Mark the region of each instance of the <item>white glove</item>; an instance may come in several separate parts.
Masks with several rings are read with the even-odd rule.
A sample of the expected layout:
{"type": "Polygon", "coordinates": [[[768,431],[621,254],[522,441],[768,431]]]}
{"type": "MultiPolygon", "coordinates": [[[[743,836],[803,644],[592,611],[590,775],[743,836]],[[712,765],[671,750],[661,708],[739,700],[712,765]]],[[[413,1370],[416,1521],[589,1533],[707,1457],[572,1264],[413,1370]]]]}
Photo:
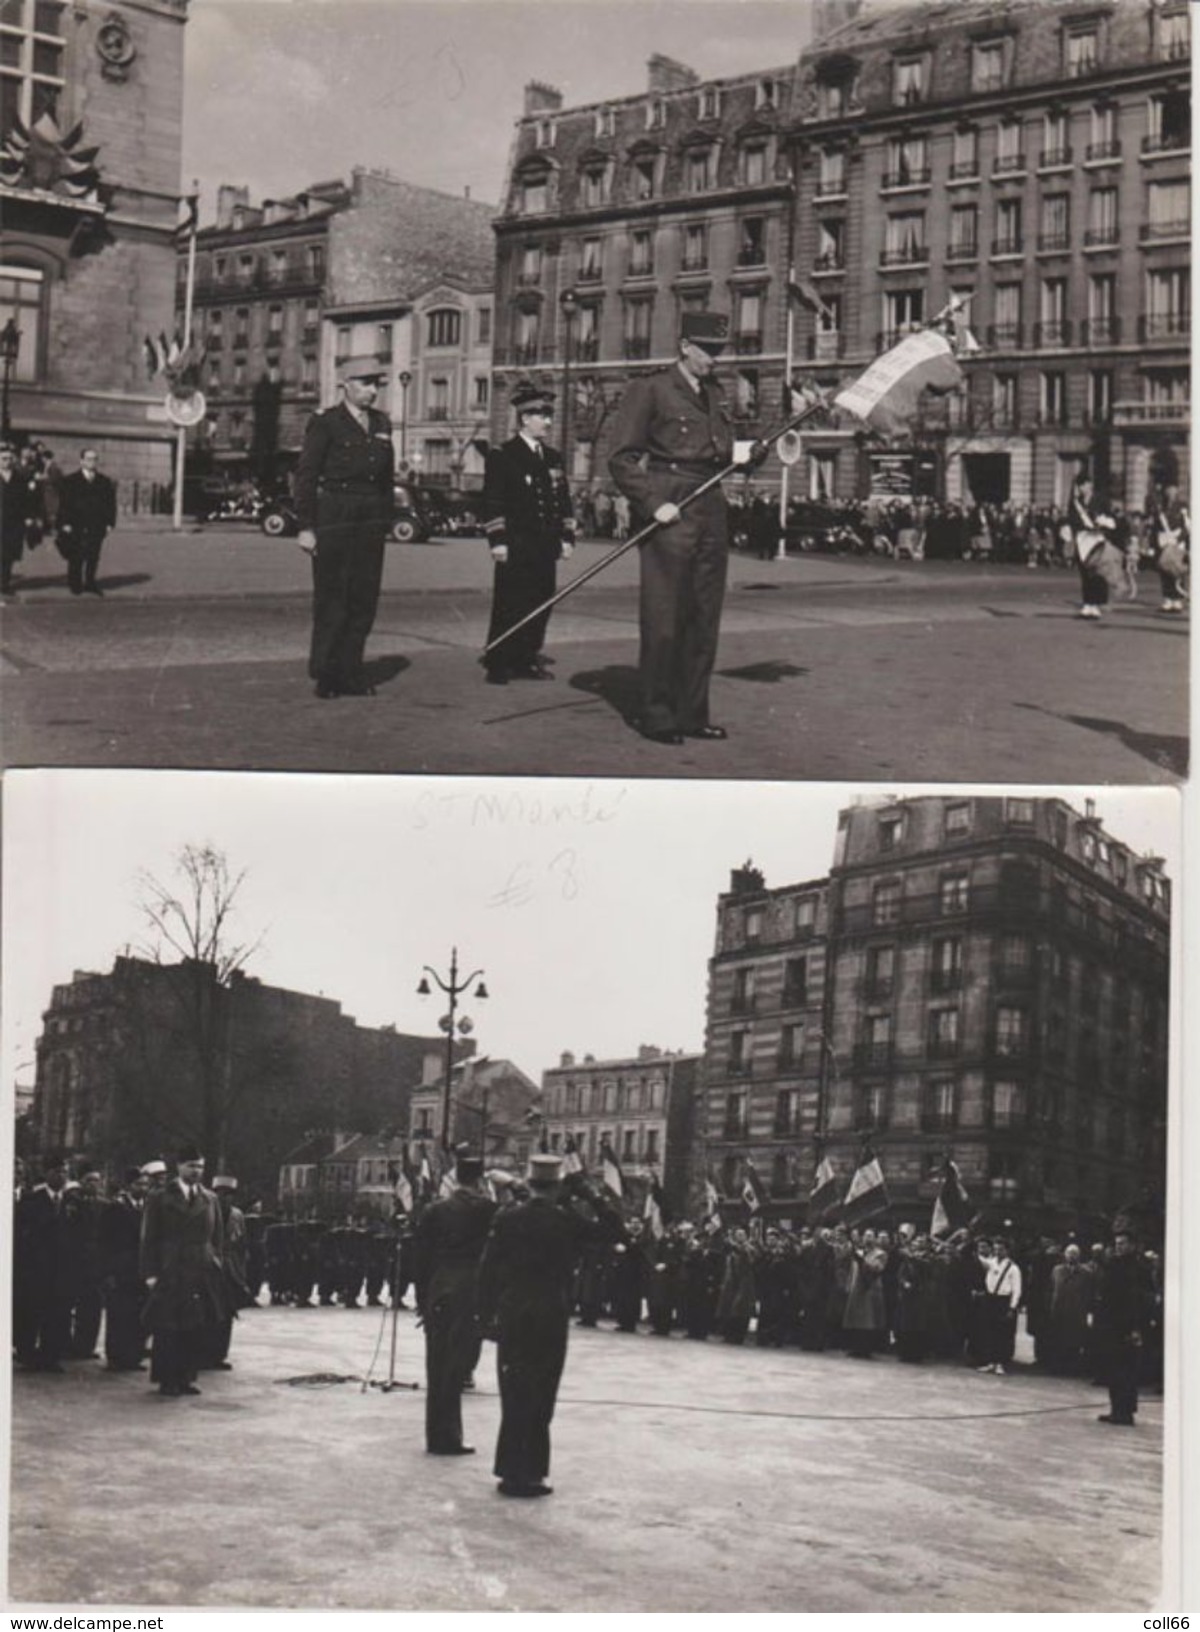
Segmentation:
{"type": "Polygon", "coordinates": [[[300,549],[305,553],[311,556],[315,554],[317,546],[317,541],[315,531],[311,529],[303,529],[297,536],[297,542],[300,549]]]}
{"type": "Polygon", "coordinates": [[[560,559],[567,560],[573,554],[575,546],[573,541],[568,539],[563,539],[560,549],[560,559]]]}
{"type": "Polygon", "coordinates": [[[748,465],[751,461],[751,444],[735,443],[732,453],[732,464],[739,466],[748,465]]]}
{"type": "Polygon", "coordinates": [[[654,512],[654,520],[663,525],[670,525],[680,518],[680,510],[678,506],[669,502],[660,505],[654,512]]]}
{"type": "Polygon", "coordinates": [[[503,564],[507,562],[509,558],[508,548],[506,544],[491,545],[490,552],[493,560],[499,564],[503,564]]]}

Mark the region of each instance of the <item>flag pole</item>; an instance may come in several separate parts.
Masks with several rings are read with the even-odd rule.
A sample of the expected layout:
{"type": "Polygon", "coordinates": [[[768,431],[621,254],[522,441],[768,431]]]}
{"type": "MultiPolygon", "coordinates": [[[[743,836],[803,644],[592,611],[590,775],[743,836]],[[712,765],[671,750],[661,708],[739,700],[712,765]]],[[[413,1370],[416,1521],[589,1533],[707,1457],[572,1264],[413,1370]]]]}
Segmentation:
{"type": "MultiPolygon", "coordinates": [[[[199,183],[194,181],[193,192],[184,198],[189,210],[187,267],[185,285],[183,348],[186,353],[190,347],[193,322],[199,183]]],[[[179,425],[176,434],[176,451],[172,525],[175,532],[182,531],[184,476],[187,434],[186,427],[179,425]]]]}
{"type": "MultiPolygon", "coordinates": [[[[484,655],[489,655],[530,623],[547,613],[569,596],[634,548],[643,543],[664,524],[652,519],[648,524],[579,575],[553,596],[540,604],[486,645],[484,655]]],[[[818,400],[810,400],[800,412],[756,443],[750,457],[750,464],[762,457],[780,438],[827,405],[823,396],[818,400]]],[[[678,502],[677,508],[681,512],[744,465],[746,461],[730,461],[727,465],[708,478],[678,502]]]]}

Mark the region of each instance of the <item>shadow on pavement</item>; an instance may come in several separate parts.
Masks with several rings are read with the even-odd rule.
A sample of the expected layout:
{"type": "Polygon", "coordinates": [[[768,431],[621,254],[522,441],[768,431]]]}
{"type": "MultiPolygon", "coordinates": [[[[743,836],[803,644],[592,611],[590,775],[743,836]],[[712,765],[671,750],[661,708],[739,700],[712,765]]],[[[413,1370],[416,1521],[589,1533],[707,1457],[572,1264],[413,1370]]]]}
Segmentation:
{"type": "Polygon", "coordinates": [[[391,655],[370,659],[364,665],[364,673],[367,681],[371,686],[379,687],[391,682],[411,666],[410,659],[399,655],[391,655]]]}
{"type": "MultiPolygon", "coordinates": [[[[60,589],[65,596],[69,594],[65,564],[61,571],[35,576],[16,574],[14,578],[14,588],[19,592],[49,589],[60,589]]],[[[105,593],[153,581],[149,573],[133,573],[124,575],[98,576],[98,587],[105,593]]]]}
{"type": "Polygon", "coordinates": [[[717,671],[719,677],[761,683],[774,684],[786,679],[805,677],[809,672],[808,668],[783,660],[765,660],[737,668],[724,669],[717,671]]]}
{"type": "Polygon", "coordinates": [[[1098,734],[1113,737],[1132,752],[1158,767],[1182,779],[1188,775],[1189,746],[1188,737],[1139,732],[1119,721],[1057,712],[1034,704],[1018,703],[1016,707],[1075,725],[1098,734]]]}
{"type": "Polygon", "coordinates": [[[627,665],[610,665],[601,669],[582,671],[570,677],[570,687],[599,698],[607,704],[631,727],[640,710],[639,676],[637,669],[627,665]]]}

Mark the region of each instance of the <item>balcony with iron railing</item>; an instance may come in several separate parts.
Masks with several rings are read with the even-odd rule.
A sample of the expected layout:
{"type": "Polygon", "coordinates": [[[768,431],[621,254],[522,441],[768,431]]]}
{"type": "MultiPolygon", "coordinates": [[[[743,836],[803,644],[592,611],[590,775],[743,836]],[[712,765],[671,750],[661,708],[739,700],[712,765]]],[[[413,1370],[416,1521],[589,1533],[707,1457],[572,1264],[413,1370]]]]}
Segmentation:
{"type": "Polygon", "coordinates": [[[931,179],[931,170],[929,166],[920,167],[906,166],[889,170],[884,173],[881,184],[882,190],[897,190],[912,187],[928,187],[931,179]]]}
{"type": "Polygon", "coordinates": [[[522,270],[518,273],[517,280],[518,285],[524,288],[539,287],[542,281],[542,271],[540,267],[535,270],[522,270]]]}
{"type": "Polygon", "coordinates": [[[852,1064],[856,1070],[877,1070],[886,1069],[891,1065],[894,1053],[894,1044],[890,1042],[863,1042],[855,1044],[852,1051],[852,1064]]]}
{"type": "Polygon", "coordinates": [[[821,331],[808,337],[807,354],[810,360],[824,361],[835,360],[843,355],[843,335],[836,331],[821,331]]]}
{"type": "Polygon", "coordinates": [[[1062,230],[1039,233],[1037,239],[1037,249],[1039,253],[1065,253],[1069,251],[1072,245],[1071,235],[1068,231],[1062,230]]]}
{"type": "Polygon", "coordinates": [[[427,412],[427,421],[436,423],[448,421],[450,417],[450,410],[448,405],[443,404],[429,405],[427,412]]]}
{"type": "Polygon", "coordinates": [[[876,347],[878,351],[884,351],[898,344],[900,340],[910,335],[924,332],[924,324],[919,322],[911,322],[877,332],[876,337],[876,347]]]}
{"type": "Polygon", "coordinates": [[[1041,150],[1039,155],[1038,168],[1043,170],[1070,166],[1073,161],[1073,149],[1068,145],[1062,145],[1041,150]]]}
{"type": "Polygon", "coordinates": [[[742,246],[737,253],[736,264],[739,269],[760,269],[768,263],[764,244],[742,246]]]}
{"type": "Polygon", "coordinates": [[[951,163],[949,170],[949,175],[952,180],[980,180],[980,169],[978,159],[951,163]]]}
{"type": "Polygon", "coordinates": [[[1038,347],[1060,347],[1069,345],[1071,339],[1072,327],[1070,319],[1043,320],[1034,326],[1034,344],[1038,347]]]}
{"type": "Polygon", "coordinates": [[[1191,224],[1190,218],[1181,217],[1173,220],[1144,223],[1139,228],[1139,239],[1143,244],[1160,240],[1190,240],[1191,224]]]}
{"type": "Polygon", "coordinates": [[[751,1060],[749,1056],[735,1055],[727,1057],[725,1075],[732,1077],[742,1077],[751,1075],[751,1060]]]}
{"type": "Polygon", "coordinates": [[[929,261],[929,248],[923,244],[914,244],[898,248],[882,249],[880,263],[883,268],[926,266],[929,261]]]}
{"type": "Polygon", "coordinates": [[[599,354],[599,338],[594,335],[574,341],[573,354],[576,361],[588,363],[597,361],[599,354]]]}
{"type": "Polygon", "coordinates": [[[847,195],[847,185],[844,177],[832,179],[818,179],[814,189],[814,197],[825,203],[835,200],[845,199],[847,195]]]}
{"type": "Polygon", "coordinates": [[[1005,236],[994,239],[991,248],[992,257],[1022,255],[1024,250],[1024,240],[1021,234],[1010,234],[1005,236]]]}
{"type": "Polygon", "coordinates": [[[841,249],[824,252],[814,259],[812,269],[814,273],[819,274],[839,273],[845,271],[845,258],[844,253],[841,249]]]}
{"type": "Polygon", "coordinates": [[[624,355],[627,360],[635,361],[648,359],[652,353],[649,336],[626,336],[624,342],[624,355]]]}
{"type": "Polygon", "coordinates": [[[1106,141],[1088,143],[1085,150],[1085,162],[1095,163],[1119,159],[1122,153],[1122,142],[1118,139],[1113,139],[1106,141]]]}
{"type": "Polygon", "coordinates": [[[603,278],[602,267],[598,264],[581,266],[576,280],[577,284],[592,284],[601,282],[603,278]]]}
{"type": "Polygon", "coordinates": [[[945,1061],[959,1058],[964,1050],[961,1038],[930,1035],[927,1040],[926,1054],[929,1059],[935,1061],[945,1061]]]}
{"type": "Polygon", "coordinates": [[[988,348],[1020,348],[1023,344],[1023,325],[1019,323],[1003,323],[990,325],[986,330],[988,348]]]}
{"type": "Polygon", "coordinates": [[[963,984],[963,974],[960,968],[935,968],[930,971],[930,991],[936,994],[942,995],[960,990],[963,984]]]}
{"type": "Polygon", "coordinates": [[[1108,247],[1115,248],[1119,247],[1120,238],[1119,227],[1116,221],[1106,225],[1086,229],[1084,236],[1084,243],[1087,248],[1103,248],[1108,247]]]}
{"type": "Polygon", "coordinates": [[[998,155],[993,162],[993,175],[1002,177],[1025,173],[1026,166],[1025,157],[1023,153],[998,155]]]}
{"type": "Polygon", "coordinates": [[[706,272],[709,268],[709,260],[706,252],[704,253],[694,253],[683,257],[680,270],[682,274],[696,274],[706,272]]]}
{"type": "Polygon", "coordinates": [[[762,331],[743,331],[735,334],[733,344],[733,348],[736,354],[741,355],[759,354],[763,348],[763,336],[762,331]]]}
{"type": "Polygon", "coordinates": [[[973,239],[959,242],[953,242],[948,246],[946,258],[948,263],[958,263],[976,261],[979,257],[979,245],[977,240],[973,239]]]}
{"type": "Polygon", "coordinates": [[[1126,427],[1155,424],[1174,424],[1182,426],[1190,424],[1190,401],[1175,401],[1153,402],[1124,401],[1113,403],[1112,419],[1113,425],[1126,427]]]}
{"type": "Polygon", "coordinates": [[[1180,340],[1189,336],[1191,330],[1190,313],[1177,311],[1163,313],[1147,314],[1139,318],[1139,340],[1180,340]]]}
{"type": "Polygon", "coordinates": [[[1143,154],[1177,153],[1182,154],[1190,151],[1191,143],[1190,132],[1180,130],[1167,133],[1160,132],[1149,134],[1142,139],[1141,150],[1143,154]]]}

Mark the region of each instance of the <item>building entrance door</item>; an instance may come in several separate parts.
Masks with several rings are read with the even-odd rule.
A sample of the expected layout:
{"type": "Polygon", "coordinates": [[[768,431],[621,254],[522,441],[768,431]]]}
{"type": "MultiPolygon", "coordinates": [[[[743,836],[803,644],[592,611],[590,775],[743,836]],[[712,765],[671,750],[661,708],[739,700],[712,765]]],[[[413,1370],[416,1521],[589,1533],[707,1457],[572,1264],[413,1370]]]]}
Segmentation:
{"type": "Polygon", "coordinates": [[[1002,504],[1009,500],[1011,476],[1010,467],[1010,455],[1006,453],[964,453],[963,458],[964,473],[972,502],[979,504],[987,503],[1002,504]]]}

